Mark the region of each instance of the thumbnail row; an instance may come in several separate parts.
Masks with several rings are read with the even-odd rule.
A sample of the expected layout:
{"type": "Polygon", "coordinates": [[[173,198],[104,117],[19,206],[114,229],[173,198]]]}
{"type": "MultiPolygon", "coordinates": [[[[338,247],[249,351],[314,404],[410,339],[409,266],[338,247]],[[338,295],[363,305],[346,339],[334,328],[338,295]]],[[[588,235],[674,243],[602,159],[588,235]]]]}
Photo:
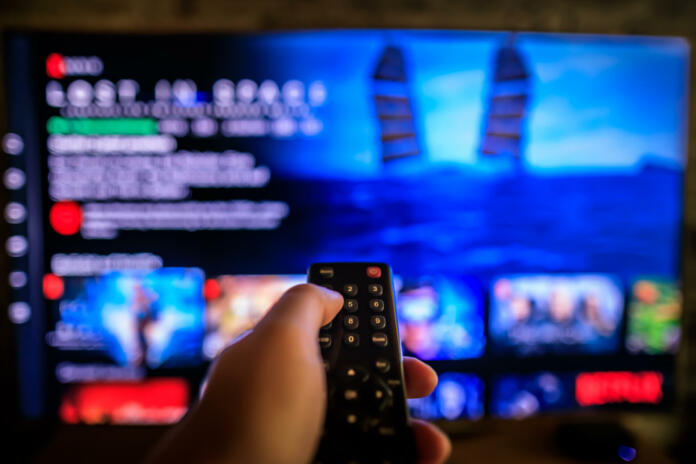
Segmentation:
{"type": "MultiPolygon", "coordinates": [[[[624,348],[631,354],[661,354],[677,352],[680,335],[681,296],[676,282],[657,279],[641,279],[631,282],[627,306],[619,279],[603,274],[570,274],[566,275],[518,275],[499,277],[492,281],[486,319],[484,294],[475,279],[458,277],[395,278],[400,335],[406,352],[426,360],[459,360],[481,357],[486,350],[493,355],[534,356],[553,354],[612,354],[624,348]],[[627,324],[625,341],[622,334],[623,321],[627,324]]],[[[214,357],[226,346],[252,328],[285,290],[306,280],[305,275],[228,275],[205,280],[202,270],[191,268],[161,268],[145,272],[112,272],[96,277],[62,277],[47,275],[44,280],[44,293],[49,300],[54,300],[53,311],[55,329],[47,334],[48,343],[62,352],[89,351],[120,365],[141,365],[149,368],[189,366],[214,357]]]]}
{"type": "MultiPolygon", "coordinates": [[[[509,419],[522,419],[541,413],[575,410],[592,407],[638,405],[654,406],[664,403],[665,379],[662,373],[655,371],[632,372],[628,371],[605,371],[601,372],[510,374],[498,376],[492,380],[489,394],[488,411],[491,416],[509,419]]],[[[68,387],[62,396],[59,412],[62,421],[69,423],[104,424],[162,424],[175,423],[183,417],[192,401],[190,384],[182,378],[151,378],[137,382],[107,382],[76,384],[68,387]]],[[[485,390],[483,380],[476,375],[456,372],[440,373],[438,386],[429,397],[408,400],[411,413],[414,417],[430,420],[477,420],[484,416],[485,390]]]]}
{"type": "MultiPolygon", "coordinates": [[[[631,372],[627,371],[606,371],[602,372],[557,373],[545,372],[530,374],[512,374],[495,377],[491,382],[489,396],[489,413],[495,417],[520,419],[544,412],[569,411],[574,409],[599,406],[632,404],[655,405],[662,403],[665,389],[665,379],[662,373],[654,371],[631,372]]],[[[408,400],[411,413],[418,418],[434,420],[440,419],[451,420],[463,419],[474,420],[484,416],[484,383],[477,375],[454,372],[440,373],[437,389],[428,397],[408,400]]]]}

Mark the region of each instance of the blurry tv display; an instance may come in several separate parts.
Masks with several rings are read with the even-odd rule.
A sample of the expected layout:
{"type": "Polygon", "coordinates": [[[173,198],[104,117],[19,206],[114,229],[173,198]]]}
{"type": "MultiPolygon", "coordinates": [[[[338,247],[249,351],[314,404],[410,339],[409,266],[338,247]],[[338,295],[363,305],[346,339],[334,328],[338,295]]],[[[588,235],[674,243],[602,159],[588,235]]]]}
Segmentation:
{"type": "Polygon", "coordinates": [[[440,374],[437,387],[428,397],[409,399],[408,403],[411,414],[415,417],[430,420],[444,419],[451,420],[461,419],[474,420],[481,418],[484,414],[484,383],[479,377],[470,374],[446,372],[440,374]]]}
{"type": "Polygon", "coordinates": [[[591,353],[605,353],[616,352],[620,347],[620,325],[623,314],[623,291],[617,279],[602,275],[560,275],[554,275],[502,277],[494,281],[490,309],[489,324],[491,341],[496,351],[509,352],[520,355],[537,355],[551,352],[560,354],[576,352],[591,353]]]}
{"type": "Polygon", "coordinates": [[[661,404],[666,396],[670,396],[665,376],[661,372],[647,371],[549,372],[549,371],[535,373],[509,374],[494,378],[491,383],[490,412],[495,417],[521,419],[543,412],[561,412],[579,408],[620,407],[630,405],[643,408],[661,404]]]}
{"type": "Polygon", "coordinates": [[[433,396],[411,403],[416,416],[457,420],[476,419],[484,412],[506,417],[552,410],[639,404],[592,393],[605,385],[650,405],[667,405],[670,372],[679,341],[680,232],[687,131],[689,45],[681,38],[449,31],[362,30],[267,33],[239,35],[136,35],[9,33],[4,40],[8,133],[3,135],[5,201],[1,205],[8,232],[3,242],[10,261],[8,315],[14,326],[19,411],[25,419],[60,419],[68,423],[165,423],[177,420],[199,390],[211,359],[252,327],[287,288],[302,281],[309,263],[320,261],[384,261],[393,267],[404,352],[424,359],[443,375],[433,396]],[[565,402],[572,388],[579,381],[583,401],[565,402]]]}
{"type": "Polygon", "coordinates": [[[680,323],[681,319],[681,293],[676,283],[662,280],[640,279],[631,286],[631,298],[629,307],[626,346],[629,352],[653,354],[676,353],[679,344],[681,331],[680,323]]]}
{"type": "Polygon", "coordinates": [[[207,299],[205,319],[206,333],[202,348],[204,356],[209,359],[213,359],[224,348],[252,329],[284,292],[295,285],[306,282],[306,275],[276,276],[231,276],[227,275],[217,277],[206,282],[207,299]]]}
{"type": "MultiPolygon", "coordinates": [[[[97,277],[71,277],[63,279],[64,294],[54,296],[54,329],[47,332],[46,340],[48,345],[55,349],[57,359],[69,361],[76,357],[82,359],[91,357],[96,361],[106,361],[121,366],[145,366],[149,368],[193,366],[201,363],[200,347],[203,336],[204,301],[202,292],[203,274],[199,269],[161,268],[153,271],[112,271],[97,277]]],[[[44,278],[45,290],[49,279],[58,278],[51,273],[44,278]]]]}
{"type": "Polygon", "coordinates": [[[574,398],[574,375],[562,373],[541,372],[536,374],[512,375],[505,375],[493,380],[491,390],[491,398],[490,402],[491,414],[499,417],[506,418],[522,419],[544,411],[559,411],[571,409],[575,405],[574,398]]]}
{"type": "Polygon", "coordinates": [[[480,357],[484,353],[485,344],[483,304],[483,295],[475,282],[466,279],[425,277],[419,280],[404,283],[397,296],[397,309],[399,320],[399,333],[405,351],[425,360],[463,359],[480,357]]]}

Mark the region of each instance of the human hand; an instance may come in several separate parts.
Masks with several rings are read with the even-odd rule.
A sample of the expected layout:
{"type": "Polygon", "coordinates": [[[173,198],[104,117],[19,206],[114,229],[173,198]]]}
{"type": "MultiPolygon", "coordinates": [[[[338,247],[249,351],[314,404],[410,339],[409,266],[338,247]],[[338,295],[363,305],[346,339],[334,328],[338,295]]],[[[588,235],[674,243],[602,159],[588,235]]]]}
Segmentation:
{"type": "MultiPolygon", "coordinates": [[[[303,463],[312,461],[322,432],[326,405],[326,390],[325,373],[317,337],[319,328],[333,319],[343,305],[343,298],[339,293],[311,284],[302,284],[289,289],[246,337],[226,349],[214,365],[203,397],[186,418],[165,437],[151,458],[150,463],[196,462],[201,463],[303,463]]],[[[412,421],[420,463],[442,463],[450,453],[451,445],[446,435],[432,424],[416,419],[412,421]]],[[[437,376],[430,367],[416,359],[404,357],[404,367],[407,395],[412,398],[427,396],[437,385],[437,376]]]]}

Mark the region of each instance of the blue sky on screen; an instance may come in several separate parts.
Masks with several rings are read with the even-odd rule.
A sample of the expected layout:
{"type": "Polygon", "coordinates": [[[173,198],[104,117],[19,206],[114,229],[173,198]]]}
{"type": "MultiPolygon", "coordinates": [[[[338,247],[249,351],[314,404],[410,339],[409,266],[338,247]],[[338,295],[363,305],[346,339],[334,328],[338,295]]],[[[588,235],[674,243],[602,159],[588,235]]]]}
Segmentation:
{"type": "MultiPolygon", "coordinates": [[[[525,164],[529,170],[540,172],[575,171],[636,170],[647,157],[673,167],[683,167],[686,141],[688,46],[684,40],[673,38],[533,34],[518,34],[516,43],[531,72],[531,99],[525,134],[525,164]]],[[[473,166],[477,162],[495,52],[507,37],[506,33],[402,31],[348,31],[342,32],[273,35],[260,39],[261,50],[272,49],[276,56],[270,64],[279,78],[292,75],[306,81],[317,79],[325,81],[328,92],[327,106],[320,111],[326,126],[320,141],[311,143],[305,139],[294,141],[292,165],[281,162],[282,167],[304,171],[340,171],[359,175],[378,172],[380,165],[379,134],[372,99],[372,73],[385,43],[401,46],[407,61],[417,128],[425,158],[433,163],[460,163],[473,166]]]]}
{"type": "MultiPolygon", "coordinates": [[[[645,154],[653,155],[672,165],[682,166],[685,151],[686,91],[688,46],[680,39],[630,38],[521,34],[517,40],[518,48],[526,59],[531,75],[531,100],[527,131],[526,163],[537,170],[564,167],[598,168],[635,166],[645,154]]],[[[499,34],[468,37],[458,41],[455,34],[449,37],[413,40],[406,47],[412,60],[414,89],[421,89],[416,101],[425,123],[426,146],[430,160],[476,162],[494,52],[505,36],[499,34]]]]}

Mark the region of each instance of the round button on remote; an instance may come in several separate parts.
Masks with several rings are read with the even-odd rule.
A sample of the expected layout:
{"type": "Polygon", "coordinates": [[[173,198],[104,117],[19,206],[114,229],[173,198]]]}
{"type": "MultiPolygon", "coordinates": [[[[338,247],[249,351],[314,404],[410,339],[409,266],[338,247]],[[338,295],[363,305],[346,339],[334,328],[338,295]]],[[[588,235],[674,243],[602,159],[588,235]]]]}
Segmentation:
{"type": "Polygon", "coordinates": [[[344,302],[344,308],[346,312],[353,313],[358,311],[358,304],[357,300],[353,299],[346,299],[344,302]]]}
{"type": "Polygon", "coordinates": [[[382,329],[386,327],[386,319],[384,316],[378,315],[373,315],[370,319],[371,326],[376,329],[382,329]]]}
{"type": "Polygon", "coordinates": [[[360,342],[360,339],[359,334],[355,333],[348,333],[344,335],[344,344],[349,347],[358,347],[360,342]]]}
{"type": "Polygon", "coordinates": [[[379,284],[369,284],[367,288],[369,293],[372,295],[377,296],[382,296],[383,292],[383,287],[379,284]]]}
{"type": "Polygon", "coordinates": [[[384,301],[380,299],[373,299],[369,301],[369,308],[375,312],[382,312],[384,309],[384,301]]]}
{"type": "Polygon", "coordinates": [[[343,292],[346,296],[353,297],[351,296],[356,296],[358,292],[358,288],[356,284],[345,284],[343,288],[343,292]]]}
{"type": "Polygon", "coordinates": [[[357,316],[353,315],[347,315],[346,317],[345,315],[343,322],[344,322],[344,326],[346,329],[353,330],[357,329],[359,325],[359,320],[357,316]]]}

